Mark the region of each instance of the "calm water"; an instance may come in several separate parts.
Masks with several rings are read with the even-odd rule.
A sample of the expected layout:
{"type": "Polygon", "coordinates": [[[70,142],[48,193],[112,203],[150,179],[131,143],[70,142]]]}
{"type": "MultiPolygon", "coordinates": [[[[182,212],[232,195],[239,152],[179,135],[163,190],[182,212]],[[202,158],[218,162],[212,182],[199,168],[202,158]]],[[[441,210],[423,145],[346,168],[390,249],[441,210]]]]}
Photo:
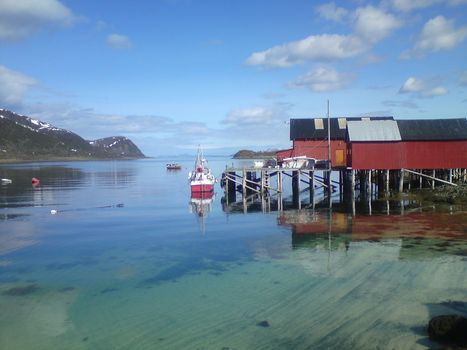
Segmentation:
{"type": "MultiPolygon", "coordinates": [[[[467,314],[467,214],[460,208],[418,207],[412,203],[403,210],[396,204],[378,214],[378,204],[373,206],[373,215],[350,215],[337,209],[297,210],[262,212],[225,211],[220,187],[211,203],[190,203],[187,175],[193,161],[182,162],[183,171],[165,171],[165,161],[143,160],[139,161],[45,163],[0,165],[0,177],[13,179],[13,184],[0,185],[0,349],[329,349],[425,349],[436,345],[427,340],[425,326],[431,316],[444,313],[467,314]],[[42,180],[41,186],[33,188],[30,181],[34,175],[42,180]]],[[[214,159],[210,163],[218,176],[231,160],[214,159]]]]}

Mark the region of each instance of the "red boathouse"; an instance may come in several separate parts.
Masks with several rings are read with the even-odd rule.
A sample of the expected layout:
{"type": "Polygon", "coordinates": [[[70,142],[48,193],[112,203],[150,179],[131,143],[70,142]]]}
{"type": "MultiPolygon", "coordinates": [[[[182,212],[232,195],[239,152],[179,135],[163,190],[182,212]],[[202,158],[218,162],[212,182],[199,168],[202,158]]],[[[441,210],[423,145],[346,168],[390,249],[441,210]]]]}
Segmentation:
{"type": "MultiPolygon", "coordinates": [[[[304,156],[321,160],[328,160],[328,120],[324,118],[318,118],[314,119],[290,119],[290,139],[293,143],[293,149],[278,151],[276,155],[279,162],[286,158],[304,156]]],[[[334,169],[347,167],[347,144],[346,139],[348,122],[365,120],[369,121],[378,120],[393,120],[393,117],[387,117],[337,118],[329,119],[330,131],[331,164],[334,169]]]]}

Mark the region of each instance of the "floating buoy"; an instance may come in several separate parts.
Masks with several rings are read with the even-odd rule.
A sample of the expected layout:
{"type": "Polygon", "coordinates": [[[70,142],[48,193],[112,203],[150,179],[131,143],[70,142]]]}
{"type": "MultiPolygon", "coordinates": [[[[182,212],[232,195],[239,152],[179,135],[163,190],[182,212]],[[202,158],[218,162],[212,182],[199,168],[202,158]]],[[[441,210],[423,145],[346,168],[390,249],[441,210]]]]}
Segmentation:
{"type": "Polygon", "coordinates": [[[40,180],[38,178],[34,177],[33,177],[31,181],[32,185],[35,186],[39,185],[40,184],[40,180]]]}

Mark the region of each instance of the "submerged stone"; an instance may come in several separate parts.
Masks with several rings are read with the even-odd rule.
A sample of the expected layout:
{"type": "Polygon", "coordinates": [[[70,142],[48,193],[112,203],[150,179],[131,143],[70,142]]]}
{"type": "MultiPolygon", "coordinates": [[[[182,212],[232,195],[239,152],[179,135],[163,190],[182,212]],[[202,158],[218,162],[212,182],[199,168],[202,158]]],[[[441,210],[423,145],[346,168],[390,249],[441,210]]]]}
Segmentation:
{"type": "Polygon", "coordinates": [[[462,345],[467,345],[467,318],[459,315],[441,315],[432,318],[429,322],[428,327],[428,333],[431,340],[439,341],[451,344],[462,345]]]}
{"type": "Polygon", "coordinates": [[[118,288],[106,288],[100,291],[101,294],[106,294],[106,293],[118,291],[118,288]]]}
{"type": "Polygon", "coordinates": [[[270,326],[269,322],[267,320],[263,320],[263,321],[258,322],[256,325],[260,327],[265,327],[265,328],[270,326]]]}
{"type": "Polygon", "coordinates": [[[19,287],[14,287],[7,290],[2,293],[3,294],[9,296],[23,296],[31,294],[37,291],[40,288],[35,284],[30,284],[30,285],[19,287]]]}

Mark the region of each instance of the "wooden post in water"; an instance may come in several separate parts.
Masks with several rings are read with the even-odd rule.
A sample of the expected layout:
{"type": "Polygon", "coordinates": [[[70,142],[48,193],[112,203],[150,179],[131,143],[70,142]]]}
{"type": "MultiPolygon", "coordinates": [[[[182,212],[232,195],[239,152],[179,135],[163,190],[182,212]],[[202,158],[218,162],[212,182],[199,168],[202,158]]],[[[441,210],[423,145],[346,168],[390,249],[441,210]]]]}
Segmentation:
{"type": "Polygon", "coordinates": [[[390,196],[389,195],[389,170],[386,170],[386,195],[390,196]]]}
{"type": "Polygon", "coordinates": [[[355,184],[356,186],[355,179],[355,171],[353,168],[351,171],[351,193],[352,201],[354,201],[355,197],[355,184]]]}
{"type": "Polygon", "coordinates": [[[399,187],[399,192],[403,192],[404,178],[404,171],[402,168],[400,172],[399,187]]]}
{"type": "Polygon", "coordinates": [[[246,198],[246,172],[244,168],[242,174],[243,175],[242,178],[242,192],[243,198],[246,198]]]}
{"type": "Polygon", "coordinates": [[[228,178],[235,179],[236,175],[236,173],[234,172],[228,172],[226,178],[226,186],[228,194],[228,202],[231,203],[235,203],[236,201],[236,185],[235,181],[231,180],[228,178]]]}
{"type": "Polygon", "coordinates": [[[299,209],[300,203],[299,205],[300,200],[299,196],[300,190],[300,184],[299,171],[295,170],[293,170],[292,173],[292,195],[294,206],[299,209]]]}
{"type": "Polygon", "coordinates": [[[309,172],[309,178],[310,176],[309,182],[310,184],[309,189],[310,203],[314,202],[313,201],[314,195],[314,187],[315,183],[314,178],[314,170],[309,172]]]}
{"type": "Polygon", "coordinates": [[[264,176],[265,174],[263,170],[261,170],[260,173],[261,180],[260,185],[260,187],[261,195],[265,194],[264,193],[264,186],[265,178],[264,176]]]}
{"type": "Polygon", "coordinates": [[[277,192],[282,193],[282,170],[278,169],[280,170],[277,170],[277,192]]]}

